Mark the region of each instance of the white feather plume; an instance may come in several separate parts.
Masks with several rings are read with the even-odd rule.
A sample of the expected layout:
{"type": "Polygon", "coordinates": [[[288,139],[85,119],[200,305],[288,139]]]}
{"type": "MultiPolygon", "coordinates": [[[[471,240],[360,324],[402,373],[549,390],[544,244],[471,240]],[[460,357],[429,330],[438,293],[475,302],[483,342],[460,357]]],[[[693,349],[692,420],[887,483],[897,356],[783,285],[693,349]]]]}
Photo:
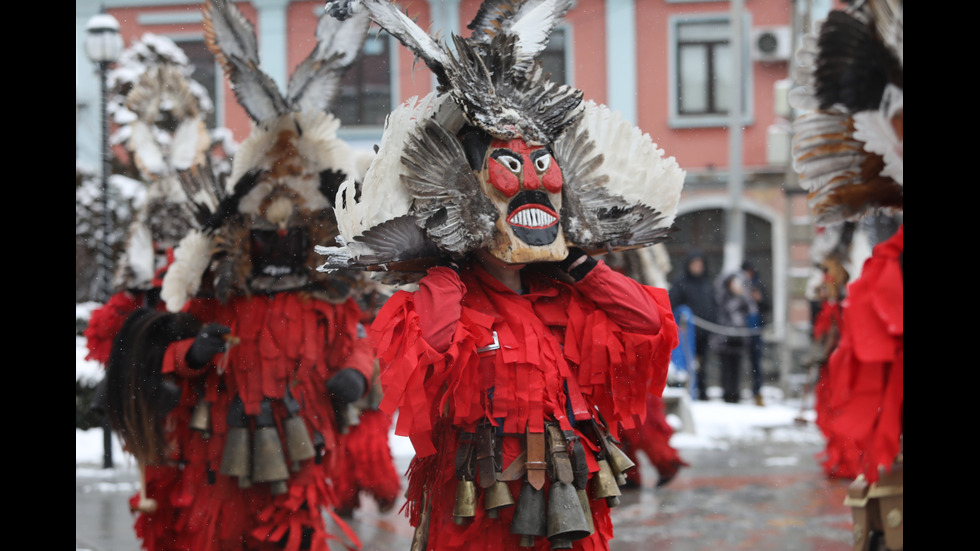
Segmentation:
{"type": "Polygon", "coordinates": [[[900,117],[903,110],[903,90],[889,83],[885,90],[883,99],[879,111],[865,111],[854,114],[854,139],[864,142],[865,150],[882,156],[885,164],[881,174],[895,180],[899,185],[903,185],[903,137],[898,135],[892,121],[900,117]]]}
{"type": "Polygon", "coordinates": [[[621,114],[603,105],[599,105],[590,100],[585,102],[582,123],[587,129],[589,138],[596,144],[597,152],[603,155],[603,161],[598,172],[609,177],[605,187],[608,192],[624,198],[628,204],[644,204],[664,215],[663,226],[671,226],[675,217],[686,172],[680,168],[674,157],[665,156],[665,152],[649,136],[634,125],[623,119],[621,114]]]}
{"type": "Polygon", "coordinates": [[[163,281],[161,289],[161,299],[165,302],[168,312],[178,312],[183,308],[189,298],[193,297],[199,289],[202,277],[210,263],[212,249],[214,244],[212,238],[195,229],[189,232],[181,241],[174,251],[174,260],[168,269],[163,281]]]}

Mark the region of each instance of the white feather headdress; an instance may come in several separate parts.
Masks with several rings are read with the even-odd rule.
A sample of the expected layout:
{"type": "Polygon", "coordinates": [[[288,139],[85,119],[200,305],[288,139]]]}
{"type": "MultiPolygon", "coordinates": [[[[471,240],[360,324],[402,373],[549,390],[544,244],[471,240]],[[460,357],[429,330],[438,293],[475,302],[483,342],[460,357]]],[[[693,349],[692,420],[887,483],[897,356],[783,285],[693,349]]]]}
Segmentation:
{"type": "MultiPolygon", "coordinates": [[[[164,281],[167,309],[177,311],[198,291],[209,268],[214,275],[208,291],[223,299],[234,292],[248,292],[250,271],[248,232],[254,217],[285,225],[294,216],[306,222],[314,239],[332,238],[337,234],[331,206],[338,187],[346,178],[359,178],[357,154],[336,135],[341,122],[329,112],[339,92],[341,79],[363,47],[371,22],[365,15],[342,22],[322,14],[316,30],[317,47],[291,74],[285,95],[260,67],[257,42],[253,26],[229,0],[207,0],[204,9],[206,42],[231,82],[236,97],[253,122],[251,133],[235,152],[231,174],[226,183],[211,180],[208,173],[195,167],[181,173],[182,183],[202,219],[201,231],[187,236],[175,253],[175,260],[164,281]]],[[[292,281],[326,280],[310,265],[310,273],[292,281]]]]}
{"type": "Polygon", "coordinates": [[[328,3],[328,11],[340,18],[364,12],[423,60],[436,75],[440,89],[422,99],[412,98],[388,116],[382,144],[363,181],[359,201],[355,200],[350,186],[341,189],[335,204],[340,233],[339,246],[320,246],[316,250],[327,257],[320,271],[342,268],[413,272],[432,263],[440,255],[458,256],[487,245],[494,236],[497,214],[468,161],[456,134],[465,126],[473,126],[498,139],[523,138],[526,142],[550,147],[563,173],[561,218],[567,242],[592,251],[626,249],[653,244],[665,238],[673,222],[685,174],[648,136],[606,107],[582,101],[582,92],[566,85],[559,85],[547,79],[537,58],[553,31],[573,4],[572,0],[485,0],[469,27],[473,32],[469,39],[453,36],[453,50],[429,36],[388,0],[346,0],[328,3]]]}

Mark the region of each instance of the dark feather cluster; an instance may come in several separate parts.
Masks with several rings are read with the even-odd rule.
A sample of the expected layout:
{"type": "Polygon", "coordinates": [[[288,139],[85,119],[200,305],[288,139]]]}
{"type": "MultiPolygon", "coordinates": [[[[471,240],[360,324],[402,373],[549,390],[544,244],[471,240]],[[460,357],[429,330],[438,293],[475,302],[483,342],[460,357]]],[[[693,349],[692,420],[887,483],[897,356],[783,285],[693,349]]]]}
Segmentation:
{"type": "Polygon", "coordinates": [[[849,111],[854,112],[878,108],[886,85],[890,82],[902,87],[903,73],[899,62],[878,35],[873,24],[846,11],[832,11],[821,29],[818,39],[820,55],[814,73],[820,109],[827,109],[836,104],[844,105],[849,111]]]}

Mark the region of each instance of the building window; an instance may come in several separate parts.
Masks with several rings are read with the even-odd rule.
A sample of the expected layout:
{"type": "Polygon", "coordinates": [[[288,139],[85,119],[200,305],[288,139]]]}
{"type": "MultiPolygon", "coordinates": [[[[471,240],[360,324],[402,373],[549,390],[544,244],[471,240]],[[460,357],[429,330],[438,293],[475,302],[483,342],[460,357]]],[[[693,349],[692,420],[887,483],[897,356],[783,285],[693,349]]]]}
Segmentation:
{"type": "Polygon", "coordinates": [[[679,24],[678,29],[677,54],[677,74],[678,114],[683,115],[727,114],[732,80],[730,61],[729,26],[727,22],[715,21],[709,22],[679,24]]]}
{"type": "Polygon", "coordinates": [[[341,83],[341,89],[332,110],[334,115],[340,118],[344,126],[383,126],[387,115],[392,111],[392,81],[390,44],[392,40],[387,33],[381,31],[376,35],[372,33],[365,42],[362,53],[345,75],[341,83]]]}
{"type": "Polygon", "coordinates": [[[545,74],[550,74],[550,79],[557,84],[568,84],[569,80],[566,68],[566,29],[559,28],[554,30],[550,37],[547,45],[539,56],[543,66],[545,74]]]}
{"type": "MultiPolygon", "coordinates": [[[[744,45],[740,50],[744,78],[738,79],[733,73],[732,62],[733,49],[730,40],[730,20],[726,15],[699,18],[680,18],[673,21],[674,51],[672,77],[672,123],[678,126],[706,126],[725,125],[730,112],[732,87],[740,79],[744,83],[742,92],[743,106],[743,115],[749,117],[751,78],[746,78],[751,74],[744,45]]],[[[747,21],[742,28],[749,28],[747,21]]]]}

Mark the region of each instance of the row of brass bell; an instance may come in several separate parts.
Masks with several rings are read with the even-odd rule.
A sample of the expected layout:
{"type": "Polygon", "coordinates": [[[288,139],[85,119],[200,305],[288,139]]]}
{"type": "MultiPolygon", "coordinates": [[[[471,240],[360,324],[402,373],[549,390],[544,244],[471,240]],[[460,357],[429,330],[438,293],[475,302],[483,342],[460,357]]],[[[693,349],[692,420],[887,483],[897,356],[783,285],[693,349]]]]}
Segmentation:
{"type": "Polygon", "coordinates": [[[253,442],[240,400],[236,397],[228,413],[228,432],[220,470],[222,475],[238,477],[239,487],[247,488],[254,482],[269,482],[271,492],[276,495],[286,492],[290,469],[298,472],[301,461],[313,458],[316,454],[315,447],[302,417],[295,415],[287,418],[283,425],[288,456],[292,462],[291,467],[287,465],[282,443],[271,412],[271,406],[267,401],[262,403],[262,410],[256,420],[253,442]]]}

